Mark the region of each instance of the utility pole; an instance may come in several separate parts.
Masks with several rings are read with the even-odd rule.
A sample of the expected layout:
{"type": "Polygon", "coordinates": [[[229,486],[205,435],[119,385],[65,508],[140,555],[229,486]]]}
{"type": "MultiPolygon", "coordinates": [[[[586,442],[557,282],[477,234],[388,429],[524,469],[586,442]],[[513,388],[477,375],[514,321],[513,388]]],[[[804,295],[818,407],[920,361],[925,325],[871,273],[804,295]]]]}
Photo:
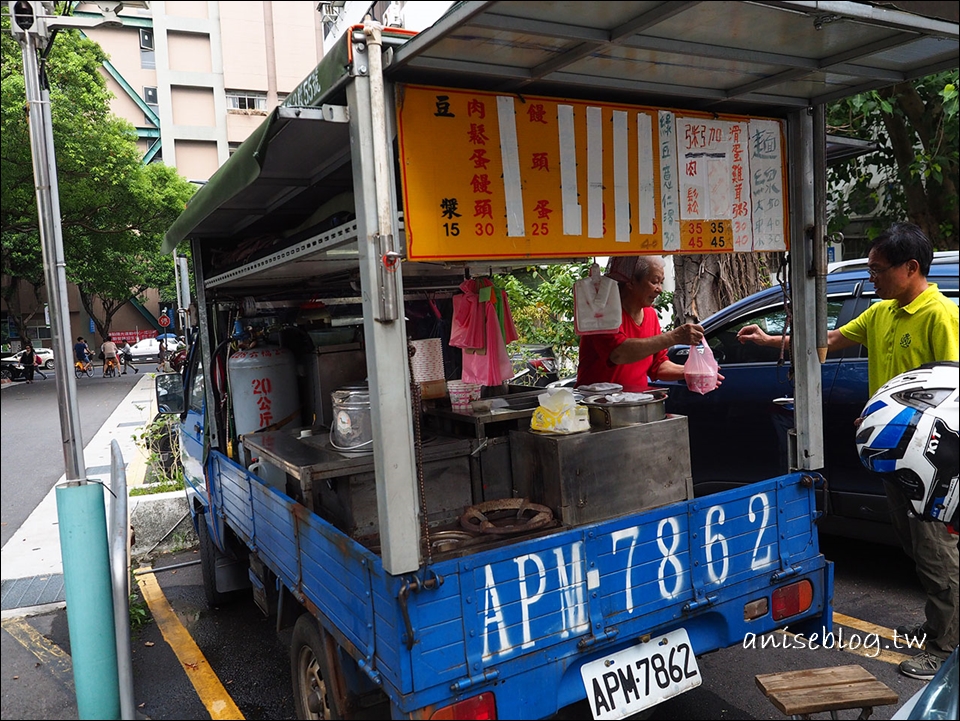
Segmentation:
{"type": "MultiPolygon", "coordinates": [[[[73,356],[50,96],[38,57],[48,51],[58,29],[122,25],[116,14],[124,5],[120,2],[97,2],[103,17],[74,18],[54,15],[54,3],[24,0],[8,3],[11,31],[21,45],[28,117],[45,279],[47,286],[54,350],[61,363],[56,376],[65,467],[65,481],[56,487],[58,521],[73,669],[79,717],[83,719],[135,719],[128,634],[123,643],[118,643],[115,613],[128,614],[128,608],[114,609],[103,487],[86,479],[75,375],[70,372],[73,356]],[[122,688],[118,657],[125,661],[122,688]]],[[[126,3],[145,7],[146,3],[126,3]]],[[[126,571],[126,553],[122,560],[126,571]]]]}
{"type": "Polygon", "coordinates": [[[50,38],[50,29],[42,2],[10,2],[11,31],[21,44],[28,115],[45,279],[47,287],[55,358],[60,359],[60,367],[56,373],[66,477],[67,482],[86,483],[75,374],[69,373],[69,359],[73,358],[70,330],[56,164],[53,140],[49,91],[41,87],[38,54],[46,48],[50,38]]]}

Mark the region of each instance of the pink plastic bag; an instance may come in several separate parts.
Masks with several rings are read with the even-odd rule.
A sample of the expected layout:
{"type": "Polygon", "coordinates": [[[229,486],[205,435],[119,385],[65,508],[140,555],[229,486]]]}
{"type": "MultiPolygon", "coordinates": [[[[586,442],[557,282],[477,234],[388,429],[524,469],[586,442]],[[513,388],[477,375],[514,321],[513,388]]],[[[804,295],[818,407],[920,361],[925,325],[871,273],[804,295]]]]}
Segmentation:
{"type": "Polygon", "coordinates": [[[463,354],[462,381],[470,383],[475,383],[486,386],[496,386],[512,376],[512,365],[503,338],[496,310],[490,303],[481,303],[486,311],[486,348],[483,354],[469,352],[465,350],[463,354]]]}
{"type": "Polygon", "coordinates": [[[688,358],[684,366],[684,374],[688,389],[699,394],[703,395],[712,391],[717,387],[718,375],[718,366],[709,345],[701,341],[698,346],[690,345],[688,358]]]}
{"type": "Polygon", "coordinates": [[[453,319],[449,345],[456,347],[471,349],[481,349],[485,348],[486,321],[485,310],[480,303],[476,288],[476,282],[471,280],[460,285],[464,293],[453,297],[453,319]]]}

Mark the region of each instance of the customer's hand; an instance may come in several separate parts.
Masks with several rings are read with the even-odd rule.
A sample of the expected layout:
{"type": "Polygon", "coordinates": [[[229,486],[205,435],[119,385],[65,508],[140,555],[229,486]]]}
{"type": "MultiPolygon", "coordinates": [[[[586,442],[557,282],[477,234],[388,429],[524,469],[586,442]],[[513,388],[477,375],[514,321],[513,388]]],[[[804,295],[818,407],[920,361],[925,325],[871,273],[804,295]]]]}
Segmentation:
{"type": "Polygon", "coordinates": [[[742,344],[750,342],[760,345],[764,345],[767,340],[772,336],[767,335],[756,323],[742,327],[737,335],[737,340],[742,344]]]}

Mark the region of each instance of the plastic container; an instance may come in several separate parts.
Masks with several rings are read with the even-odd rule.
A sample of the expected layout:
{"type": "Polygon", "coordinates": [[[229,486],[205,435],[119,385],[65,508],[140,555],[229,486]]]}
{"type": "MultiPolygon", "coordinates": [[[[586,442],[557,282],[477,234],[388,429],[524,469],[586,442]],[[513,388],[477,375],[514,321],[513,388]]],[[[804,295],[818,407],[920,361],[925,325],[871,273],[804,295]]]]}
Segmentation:
{"type": "Polygon", "coordinates": [[[480,400],[481,388],[481,384],[467,383],[460,380],[451,380],[446,383],[451,402],[451,406],[454,411],[467,411],[471,410],[471,403],[476,400],[480,400]]]}
{"type": "Polygon", "coordinates": [[[372,452],[372,431],[370,398],[368,385],[364,383],[342,387],[331,394],[333,419],[330,431],[331,446],[338,451],[358,453],[372,452]]]}

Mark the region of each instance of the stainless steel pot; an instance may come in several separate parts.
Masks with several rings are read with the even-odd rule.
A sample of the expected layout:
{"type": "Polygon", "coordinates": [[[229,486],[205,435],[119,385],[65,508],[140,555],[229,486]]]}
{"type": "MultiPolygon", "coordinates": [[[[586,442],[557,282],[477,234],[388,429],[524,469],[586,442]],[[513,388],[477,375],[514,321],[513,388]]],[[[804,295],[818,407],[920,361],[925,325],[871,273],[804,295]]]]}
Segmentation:
{"type": "Polygon", "coordinates": [[[666,417],[665,404],[668,392],[664,389],[652,389],[646,392],[654,397],[648,400],[629,402],[611,402],[603,395],[596,395],[585,398],[582,402],[588,409],[591,427],[599,429],[609,429],[662,420],[666,417]]]}

